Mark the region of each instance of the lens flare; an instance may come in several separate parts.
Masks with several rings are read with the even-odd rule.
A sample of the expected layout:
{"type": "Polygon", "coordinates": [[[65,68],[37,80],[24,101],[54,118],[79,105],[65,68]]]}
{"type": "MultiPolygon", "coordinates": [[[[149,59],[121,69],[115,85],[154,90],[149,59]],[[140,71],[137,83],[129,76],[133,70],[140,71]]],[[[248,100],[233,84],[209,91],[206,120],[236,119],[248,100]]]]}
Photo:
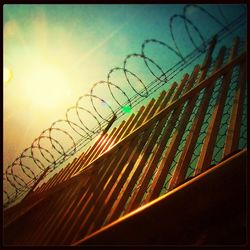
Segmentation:
{"type": "Polygon", "coordinates": [[[4,67],[3,70],[3,79],[4,83],[6,83],[10,82],[13,76],[12,70],[8,68],[4,67]]]}
{"type": "Polygon", "coordinates": [[[128,104],[127,106],[123,106],[122,109],[123,112],[126,113],[131,113],[132,110],[130,106],[128,104]]]}

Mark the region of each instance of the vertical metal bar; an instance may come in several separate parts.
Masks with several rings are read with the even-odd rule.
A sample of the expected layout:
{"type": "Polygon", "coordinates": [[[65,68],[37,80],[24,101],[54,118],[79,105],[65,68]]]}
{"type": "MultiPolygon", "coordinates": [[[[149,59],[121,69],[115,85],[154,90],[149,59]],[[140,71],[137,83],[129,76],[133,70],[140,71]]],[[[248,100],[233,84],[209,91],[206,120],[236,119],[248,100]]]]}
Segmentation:
{"type": "MultiPolygon", "coordinates": [[[[47,182],[46,183],[42,183],[44,184],[38,189],[37,190],[38,193],[40,193],[46,190],[48,185],[50,184],[47,182]]],[[[54,175],[50,180],[49,181],[51,180],[52,182],[54,178],[53,177],[56,177],[57,173],[55,174],[54,175]]]]}
{"type": "MultiPolygon", "coordinates": [[[[46,190],[47,186],[46,184],[48,183],[43,183],[45,184],[41,187],[40,192],[44,192],[42,191],[46,190]]],[[[57,174],[58,173],[54,174],[57,175],[57,174]]]]}
{"type": "Polygon", "coordinates": [[[156,112],[157,113],[167,106],[169,104],[170,100],[172,97],[175,90],[177,86],[177,84],[175,81],[171,86],[167,93],[167,94],[164,99],[160,106],[158,108],[156,112]]]}
{"type": "Polygon", "coordinates": [[[150,140],[146,145],[146,148],[142,156],[141,152],[142,157],[138,157],[138,159],[135,163],[133,169],[127,178],[128,180],[125,184],[121,192],[120,191],[120,195],[116,200],[111,210],[105,223],[108,223],[118,218],[122,212],[127,201],[128,200],[139,177],[142,172],[146,162],[152,151],[166,121],[166,118],[163,118],[162,120],[158,122],[152,136],[150,140]]]}
{"type": "MultiPolygon", "coordinates": [[[[37,188],[36,192],[39,193],[43,192],[44,189],[45,191],[45,189],[48,184],[48,182],[45,183],[44,183],[38,188],[37,188]]],[[[53,176],[54,177],[57,173],[53,176]]]]}
{"type": "MultiPolygon", "coordinates": [[[[146,190],[151,177],[152,176],[154,172],[158,162],[168,140],[170,135],[171,129],[169,126],[166,126],[163,132],[158,145],[154,154],[151,158],[144,171],[138,185],[140,188],[136,189],[127,206],[125,213],[132,210],[138,206],[146,190]]],[[[188,79],[188,74],[185,74],[182,79],[180,84],[178,86],[177,90],[174,95],[170,101],[171,102],[172,102],[178,99],[188,79]]],[[[172,113],[170,113],[165,116],[165,121],[168,121],[167,120],[171,114],[172,113]]]]}
{"type": "Polygon", "coordinates": [[[39,218],[41,222],[40,224],[37,224],[37,226],[33,233],[29,239],[32,242],[36,243],[40,243],[42,242],[41,239],[43,235],[46,231],[50,223],[50,221],[52,221],[54,216],[56,213],[56,208],[61,201],[61,200],[65,195],[65,193],[56,193],[54,194],[50,197],[55,199],[48,200],[47,210],[45,208],[39,218]]]}
{"type": "MultiPolygon", "coordinates": [[[[106,217],[105,214],[107,214],[111,208],[112,204],[114,200],[118,195],[120,191],[120,187],[122,187],[125,183],[129,176],[132,169],[133,169],[138,158],[138,153],[141,153],[142,148],[146,145],[148,145],[148,139],[155,125],[153,123],[152,126],[144,133],[142,141],[139,146],[137,150],[139,152],[134,154],[134,158],[132,158],[125,170],[122,173],[119,180],[116,185],[115,190],[113,187],[113,191],[108,194],[110,195],[106,198],[105,203],[106,201],[106,206],[102,213],[99,212],[98,220],[98,222],[96,218],[95,222],[95,226],[99,227],[103,222],[104,218],[106,217]]],[[[165,100],[164,97],[168,94],[164,91],[163,91],[160,96],[152,107],[145,110],[149,114],[145,114],[139,123],[139,126],[145,120],[150,117],[154,115],[160,106],[163,102],[170,98],[169,94],[165,100]]],[[[126,200],[125,196],[124,196],[122,201],[126,200]]],[[[121,203],[117,201],[117,205],[119,203],[121,206],[121,203]]],[[[91,230],[91,226],[90,228],[89,232],[91,230]]]]}
{"type": "MultiPolygon", "coordinates": [[[[164,157],[161,161],[159,166],[157,172],[154,177],[154,180],[149,191],[146,199],[145,202],[148,202],[158,197],[161,191],[162,187],[164,183],[170,167],[174,158],[179,143],[181,139],[181,137],[185,130],[185,126],[188,121],[188,119],[195,105],[196,99],[198,98],[197,95],[190,99],[189,98],[188,104],[185,109],[179,123],[178,124],[179,130],[176,130],[167,149],[166,153],[164,157]]],[[[187,85],[185,90],[187,91],[191,89],[194,84],[199,71],[199,66],[197,65],[194,69],[191,77],[187,85]]],[[[173,130],[178,118],[178,116],[180,116],[181,111],[184,106],[185,102],[174,110],[174,114],[173,118],[174,122],[171,132],[173,130]]]]}
{"type": "Polygon", "coordinates": [[[112,179],[106,187],[101,199],[99,201],[105,201],[105,206],[100,207],[97,211],[95,208],[84,225],[88,230],[81,232],[80,237],[87,233],[87,234],[91,232],[94,228],[96,229],[100,227],[105,219],[107,214],[109,211],[113,203],[120,191],[129,174],[133,167],[140,152],[144,146],[152,130],[153,129],[149,129],[146,134],[143,134],[143,138],[139,142],[139,138],[133,138],[132,143],[129,148],[128,154],[123,161],[116,170],[112,177],[112,179]]]}
{"type": "MultiPolygon", "coordinates": [[[[91,157],[92,157],[93,153],[94,155],[95,153],[102,145],[104,140],[105,140],[105,136],[107,133],[109,129],[112,125],[116,119],[117,117],[114,115],[112,119],[111,119],[106,127],[100,134],[97,138],[95,142],[91,147],[92,148],[88,151],[89,152],[85,154],[85,159],[84,159],[85,161],[83,162],[85,162],[91,157]]],[[[84,163],[82,163],[84,164],[86,163],[84,163]]],[[[113,131],[114,133],[114,130],[113,131]]]]}
{"type": "Polygon", "coordinates": [[[142,124],[145,119],[147,115],[151,109],[155,102],[155,99],[151,99],[149,103],[146,107],[144,111],[142,112],[140,116],[133,120],[133,121],[124,133],[122,134],[121,139],[125,138],[128,134],[129,134],[135,129],[141,125],[139,124],[142,124]]]}
{"type": "Polygon", "coordinates": [[[114,139],[113,141],[110,146],[110,147],[116,143],[123,138],[126,133],[128,133],[125,131],[130,131],[134,124],[139,118],[142,114],[142,113],[145,108],[146,107],[142,106],[137,114],[133,116],[133,118],[121,132],[120,130],[117,136],[115,141],[114,139]]]}
{"type": "Polygon", "coordinates": [[[44,237],[44,243],[60,243],[59,239],[61,237],[57,237],[62,229],[62,226],[70,212],[82,197],[85,190],[84,185],[84,183],[83,183],[78,179],[76,184],[70,186],[65,188],[70,190],[70,194],[67,199],[64,199],[61,203],[57,213],[52,222],[50,223],[51,231],[46,233],[44,237]]]}
{"type": "MultiPolygon", "coordinates": [[[[91,147],[90,145],[86,152],[81,154],[78,158],[76,163],[75,164],[75,168],[71,174],[71,176],[75,175],[79,170],[82,166],[82,164],[85,160],[86,156],[90,154],[92,151],[93,145],[91,147]]],[[[96,140],[96,142],[94,144],[98,143],[98,142],[100,138],[99,136],[96,140]]]]}
{"type": "Polygon", "coordinates": [[[75,223],[78,223],[82,216],[85,216],[85,213],[82,213],[82,211],[85,206],[85,202],[89,203],[89,200],[93,198],[93,194],[89,192],[89,186],[96,182],[96,177],[94,174],[88,182],[87,180],[86,186],[79,189],[74,200],[73,201],[64,212],[64,214],[62,214],[62,218],[58,224],[57,226],[56,224],[57,233],[52,233],[54,234],[49,237],[54,240],[52,241],[55,243],[68,244],[71,242],[73,235],[77,233],[75,225],[75,223]],[[72,232],[71,237],[68,237],[70,232],[71,234],[72,232]],[[74,225],[73,227],[71,226],[74,225]]]}
{"type": "Polygon", "coordinates": [[[50,179],[49,179],[47,183],[48,183],[47,187],[43,191],[47,190],[58,184],[58,180],[60,176],[58,175],[62,175],[62,173],[63,169],[62,169],[57,173],[55,174],[55,178],[53,178],[54,176],[51,178],[51,182],[50,179]]]}
{"type": "MultiPolygon", "coordinates": [[[[83,166],[88,159],[101,147],[102,147],[103,143],[104,139],[105,141],[106,136],[105,136],[107,132],[114,122],[116,118],[116,116],[113,116],[113,117],[109,122],[107,126],[102,132],[96,140],[92,146],[90,146],[85,154],[83,153],[79,158],[79,160],[76,167],[74,171],[70,173],[71,175],[71,176],[78,172],[83,166]]],[[[113,129],[112,133],[113,133],[115,129],[113,129]]]]}
{"type": "Polygon", "coordinates": [[[75,183],[71,183],[70,185],[66,185],[64,188],[59,191],[63,196],[62,198],[58,199],[57,205],[53,208],[54,212],[55,212],[53,217],[49,217],[52,218],[46,223],[47,225],[45,229],[40,237],[40,240],[45,244],[52,240],[50,235],[53,235],[53,232],[57,232],[58,229],[57,226],[62,218],[62,214],[64,213],[68,206],[70,206],[76,197],[76,194],[79,190],[79,186],[80,188],[82,184],[81,182],[77,182],[75,183]]]}
{"type": "Polygon", "coordinates": [[[88,152],[84,154],[84,153],[78,158],[78,162],[76,164],[75,169],[72,175],[76,174],[83,166],[87,158],[91,156],[89,155],[92,155],[95,150],[99,147],[101,143],[104,138],[100,135],[96,140],[92,146],[90,146],[88,152]]]}
{"type": "Polygon", "coordinates": [[[85,184],[86,189],[80,190],[78,196],[73,205],[69,211],[62,224],[60,224],[60,230],[55,237],[55,240],[61,239],[61,243],[66,244],[71,243],[69,242],[73,239],[72,238],[76,232],[74,229],[77,228],[76,226],[84,215],[85,208],[88,203],[91,198],[92,200],[93,192],[93,186],[97,186],[95,184],[98,180],[98,172],[103,173],[103,169],[102,167],[100,172],[100,164],[101,163],[103,164],[103,162],[101,162],[97,164],[93,167],[89,169],[83,171],[80,175],[83,175],[90,171],[92,172],[92,177],[88,179],[87,180],[85,184]]]}
{"type": "Polygon", "coordinates": [[[98,147],[88,159],[87,158],[84,164],[86,165],[90,162],[97,157],[98,157],[99,153],[100,153],[107,142],[107,140],[110,136],[111,139],[115,133],[116,129],[117,128],[114,128],[111,133],[110,135],[105,134],[102,136],[103,138],[102,142],[100,146],[101,147],[98,147]]]}
{"type": "MultiPolygon", "coordinates": [[[[211,161],[217,136],[218,130],[219,130],[219,126],[223,112],[224,105],[226,100],[228,90],[231,79],[231,77],[233,68],[232,66],[224,76],[223,78],[219,96],[211,118],[210,121],[204,142],[201,149],[199,158],[198,159],[197,166],[194,174],[198,174],[202,172],[208,168],[211,161]]],[[[233,47],[231,51],[231,54],[229,58],[230,62],[236,56],[239,40],[238,38],[234,40],[234,42],[233,47]]]]}
{"type": "Polygon", "coordinates": [[[63,176],[62,177],[61,182],[63,182],[67,180],[69,178],[70,174],[71,171],[73,171],[71,170],[75,168],[75,165],[73,161],[72,163],[68,164],[70,165],[66,167],[68,168],[66,169],[63,176]]]}
{"type": "Polygon", "coordinates": [[[54,196],[53,205],[49,212],[50,213],[44,216],[46,216],[43,222],[43,224],[39,231],[34,235],[37,235],[36,241],[37,241],[44,244],[45,239],[46,241],[47,236],[53,232],[55,223],[57,223],[58,218],[58,214],[65,203],[69,198],[72,192],[68,189],[69,190],[65,190],[62,192],[56,194],[58,195],[54,196]]]}
{"type": "MultiPolygon", "coordinates": [[[[136,115],[136,117],[133,113],[126,122],[124,121],[121,123],[119,127],[116,131],[116,133],[109,138],[107,140],[104,146],[99,148],[98,155],[95,156],[95,158],[97,157],[106,151],[110,147],[114,144],[119,141],[124,131],[126,131],[129,126],[134,122],[137,117],[139,117],[144,109],[144,106],[142,106],[139,111],[136,115]]],[[[89,164],[90,164],[91,161],[87,162],[89,163],[83,164],[86,166],[89,164]]],[[[90,159],[93,160],[95,159],[90,159]]]]}
{"type": "Polygon", "coordinates": [[[35,191],[36,193],[40,193],[41,191],[41,190],[45,184],[44,182],[41,186],[36,188],[35,191]]]}
{"type": "Polygon", "coordinates": [[[240,136],[240,131],[242,116],[243,110],[244,98],[246,87],[246,65],[245,63],[240,65],[238,80],[238,83],[234,98],[233,105],[230,118],[229,124],[227,132],[225,145],[224,148],[223,157],[224,157],[230,153],[238,149],[239,138],[240,136]]]}
{"type": "Polygon", "coordinates": [[[66,179],[70,179],[73,174],[73,173],[76,169],[77,163],[77,158],[76,161],[72,164],[72,168],[71,166],[66,177],[66,179]]]}
{"type": "MultiPolygon", "coordinates": [[[[93,207],[94,204],[102,192],[106,183],[110,182],[110,177],[113,176],[114,167],[122,161],[127,160],[130,154],[129,154],[128,150],[132,149],[128,146],[131,144],[126,144],[122,147],[123,149],[122,150],[118,150],[114,152],[113,151],[114,155],[113,157],[107,156],[106,155],[104,160],[98,164],[102,165],[100,173],[98,175],[100,178],[96,184],[97,185],[91,185],[91,186],[86,197],[90,197],[88,199],[84,201],[84,206],[79,213],[78,218],[86,218],[86,217],[89,212],[93,207]]],[[[71,226],[65,236],[65,240],[72,240],[76,232],[75,233],[76,228],[78,230],[82,223],[82,219],[78,219],[78,220],[73,222],[71,226]]],[[[133,114],[130,118],[130,121],[126,123],[122,130],[126,129],[129,124],[131,124],[131,122],[130,122],[134,116],[133,114]]],[[[137,114],[136,117],[140,117],[144,109],[144,107],[142,107],[137,114]]],[[[115,139],[118,140],[121,134],[120,132],[115,139]]],[[[97,166],[92,166],[95,167],[97,166]]]]}
{"type": "MultiPolygon", "coordinates": [[[[215,81],[209,85],[204,91],[205,91],[201,102],[197,112],[197,115],[194,120],[191,127],[190,132],[188,136],[182,152],[179,159],[175,170],[173,176],[170,181],[169,188],[169,189],[173,189],[175,187],[185,179],[186,172],[187,170],[192,157],[197,140],[204,120],[210,99],[212,95],[215,83],[215,81]]],[[[217,58],[214,66],[213,73],[217,71],[221,66],[222,65],[225,52],[225,47],[222,47],[217,58]]],[[[205,74],[203,74],[203,77],[205,77],[205,74]]],[[[209,65],[208,63],[207,70],[209,65]]]]}
{"type": "MultiPolygon", "coordinates": [[[[100,208],[96,211],[97,206],[96,205],[91,213],[89,213],[89,217],[85,221],[82,226],[82,227],[91,229],[91,224],[94,218],[94,223],[97,227],[101,224],[103,219],[105,219],[103,214],[105,214],[110,209],[109,206],[120,191],[120,187],[123,185],[135,162],[137,158],[137,155],[145,145],[146,142],[152,131],[153,127],[144,134],[141,144],[138,144],[138,139],[135,138],[134,141],[135,145],[129,146],[128,155],[124,157],[123,162],[118,164],[122,170],[118,169],[113,174],[110,180],[108,185],[104,185],[106,186],[100,198],[95,202],[101,202],[105,200],[106,205],[100,208]]],[[[145,110],[142,115],[139,121],[142,123],[150,113],[152,109],[154,112],[160,104],[163,98],[166,93],[162,93],[160,98],[158,102],[150,101],[150,103],[145,110]],[[155,103],[152,107],[152,102],[155,103]]],[[[134,125],[137,126],[138,122],[134,125]]],[[[84,233],[85,229],[84,231],[81,233],[84,233]]]]}
{"type": "MultiPolygon", "coordinates": [[[[118,135],[119,131],[123,130],[129,122],[130,121],[122,121],[122,122],[119,127],[115,130],[115,133],[111,135],[108,137],[107,137],[105,145],[104,144],[102,148],[100,148],[100,149],[97,153],[96,157],[94,158],[96,158],[100,155],[107,151],[109,147],[112,143],[112,142],[116,140],[118,135]]],[[[131,119],[135,116],[133,115],[131,115],[130,118],[131,119]]]]}
{"type": "Polygon", "coordinates": [[[67,171],[67,169],[68,165],[62,169],[59,174],[58,177],[56,184],[57,184],[61,183],[66,171],[67,171]]]}
{"type": "Polygon", "coordinates": [[[60,182],[58,183],[62,183],[65,179],[65,177],[68,173],[71,165],[72,168],[72,164],[70,163],[68,164],[67,165],[63,170],[63,173],[60,179],[60,182]]]}
{"type": "Polygon", "coordinates": [[[61,177],[62,177],[64,173],[64,169],[61,169],[57,176],[57,177],[53,185],[53,186],[48,187],[50,188],[56,185],[60,183],[61,177]]]}
{"type": "Polygon", "coordinates": [[[37,180],[26,195],[23,199],[26,199],[33,191],[40,182],[44,177],[48,171],[49,169],[49,168],[48,166],[45,170],[37,180]]]}
{"type": "MultiPolygon", "coordinates": [[[[72,221],[67,229],[64,234],[65,238],[64,242],[69,242],[73,240],[73,238],[81,225],[83,220],[91,210],[98,197],[102,192],[105,185],[113,174],[114,169],[114,165],[116,166],[120,162],[125,159],[129,156],[128,150],[130,150],[127,144],[123,146],[123,150],[118,149],[112,153],[115,155],[111,158],[109,155],[103,156],[104,158],[93,166],[94,169],[98,171],[96,175],[96,182],[89,183],[89,187],[85,196],[82,202],[82,206],[78,206],[74,214],[77,214],[77,218],[72,221]]],[[[139,118],[144,109],[143,105],[135,117],[133,113],[128,120],[119,132],[124,132],[131,123],[134,117],[139,118]]],[[[119,141],[120,137],[121,137],[122,133],[117,133],[113,139],[113,140],[109,141],[109,144],[115,141],[119,141]]]]}
{"type": "Polygon", "coordinates": [[[96,158],[97,158],[101,151],[105,146],[107,144],[107,140],[108,138],[112,138],[116,131],[116,128],[114,128],[111,133],[112,134],[108,135],[106,133],[101,135],[102,137],[98,146],[99,147],[95,147],[95,149],[86,157],[85,158],[81,165],[78,169],[78,171],[80,171],[85,167],[92,161],[96,158]]]}
{"type": "MultiPolygon", "coordinates": [[[[124,132],[123,136],[126,136],[126,132],[130,132],[129,131],[129,127],[128,130],[127,128],[125,132],[125,129],[124,132]]],[[[135,126],[137,125],[136,120],[136,116],[134,120],[136,125],[135,126]]],[[[143,116],[143,114],[141,115],[141,112],[139,112],[139,115],[142,116],[143,116]]],[[[153,109],[151,112],[152,114],[153,109]]],[[[116,141],[118,139],[117,137],[116,141]]],[[[146,110],[145,111],[146,113],[146,110]]],[[[132,124],[132,123],[131,122],[131,124],[132,124]]],[[[93,159],[92,158],[92,160],[93,160],[93,159]]]]}
{"type": "Polygon", "coordinates": [[[63,169],[62,169],[56,174],[55,175],[55,179],[54,177],[50,183],[50,181],[46,182],[49,184],[47,184],[45,189],[43,191],[47,190],[56,185],[59,177],[60,177],[60,173],[61,174],[63,169]]]}
{"type": "MultiPolygon", "coordinates": [[[[96,182],[92,182],[87,192],[87,199],[85,199],[82,207],[78,215],[77,220],[74,220],[65,235],[65,241],[72,241],[75,236],[82,230],[87,229],[81,225],[83,225],[87,219],[89,215],[94,208],[98,209],[98,201],[101,200],[108,184],[108,183],[112,182],[112,178],[116,178],[115,170],[117,170],[113,167],[120,166],[122,162],[126,159],[127,160],[130,154],[131,147],[127,147],[129,146],[124,144],[122,148],[116,150],[113,157],[107,156],[99,163],[100,167],[100,171],[97,175],[96,182]]],[[[95,164],[92,168],[96,168],[95,164]]],[[[102,203],[103,206],[103,202],[102,203]]]]}
{"type": "MultiPolygon", "coordinates": [[[[108,150],[111,146],[112,145],[116,143],[116,142],[120,140],[121,134],[126,130],[129,125],[133,120],[135,118],[135,114],[133,114],[127,119],[129,120],[123,121],[123,125],[122,127],[118,127],[117,131],[116,132],[113,137],[109,138],[106,145],[101,150],[99,154],[99,155],[103,153],[108,150]]],[[[143,106],[142,111],[144,108],[143,106]]]]}
{"type": "MultiPolygon", "coordinates": [[[[139,160],[134,164],[135,166],[134,168],[135,170],[131,172],[128,178],[128,180],[124,187],[123,187],[122,191],[112,207],[112,210],[111,210],[105,223],[107,224],[108,223],[118,218],[123,210],[126,203],[141,173],[142,172],[146,162],[152,151],[158,138],[167,119],[167,116],[157,123],[157,124],[154,132],[149,142],[147,145],[142,157],[139,157],[139,160]]],[[[173,92],[177,85],[175,82],[171,87],[165,95],[164,93],[164,99],[160,96],[157,100],[159,103],[154,111],[156,113],[164,107],[165,107],[173,93],[173,92]]],[[[154,114],[149,115],[153,117],[154,114]]]]}
{"type": "MultiPolygon", "coordinates": [[[[166,176],[168,170],[164,167],[167,163],[168,158],[166,156],[166,158],[162,160],[159,167],[149,192],[145,200],[145,203],[150,201],[158,196],[161,190],[161,188],[165,180],[164,176],[166,176]]],[[[216,37],[214,37],[214,38],[211,42],[210,46],[209,46],[207,54],[201,67],[201,74],[199,78],[199,82],[200,82],[205,79],[206,76],[211,62],[211,56],[215,46],[216,42],[216,37]]],[[[172,159],[173,155],[173,152],[176,150],[172,146],[172,150],[168,150],[168,154],[172,159]]],[[[181,106],[178,111],[178,108],[175,109],[175,113],[177,110],[179,115],[181,106]]],[[[192,79],[192,85],[190,86],[193,86],[194,82],[194,79],[192,79]]],[[[188,90],[192,87],[186,86],[188,90]]],[[[198,73],[197,71],[195,79],[198,73]]],[[[178,132],[177,134],[174,136],[178,136],[178,132]]],[[[180,138],[176,138],[178,139],[177,142],[180,138]]],[[[195,70],[196,69],[194,69],[193,74],[195,70]]],[[[172,145],[175,144],[174,142],[172,145]]],[[[175,137],[172,138],[175,139],[175,137]]]]}
{"type": "MultiPolygon", "coordinates": [[[[119,196],[112,207],[112,209],[109,213],[108,219],[106,220],[113,220],[117,218],[120,214],[121,213],[128,198],[144,166],[144,165],[154,146],[162,127],[164,126],[164,122],[161,122],[156,125],[155,131],[152,136],[152,137],[149,142],[142,142],[146,144],[146,148],[143,154],[142,158],[137,156],[140,160],[136,160],[136,161],[133,167],[133,171],[130,172],[128,177],[124,177],[129,180],[124,184],[122,193],[122,197],[119,196]]],[[[153,116],[157,111],[165,100],[166,103],[166,96],[169,97],[165,91],[163,91],[157,100],[157,101],[154,106],[151,110],[146,119],[153,116]]],[[[142,154],[142,152],[140,152],[140,157],[142,154]]]]}
{"type": "MultiPolygon", "coordinates": [[[[96,141],[91,148],[91,150],[89,150],[88,154],[85,154],[85,157],[83,162],[82,160],[82,165],[87,165],[91,158],[92,159],[94,154],[95,156],[96,154],[96,152],[102,147],[105,142],[107,132],[114,122],[116,118],[116,116],[113,116],[113,117],[110,121],[107,126],[101,133],[98,137],[96,141]]],[[[114,133],[115,129],[113,129],[111,133],[112,134],[114,133]]]]}
{"type": "Polygon", "coordinates": [[[145,122],[153,116],[154,116],[154,115],[160,106],[165,97],[167,93],[166,91],[162,91],[160,95],[157,99],[156,102],[151,108],[148,114],[146,115],[145,120],[143,120],[141,124],[136,124],[137,128],[138,127],[143,123],[145,122]]]}
{"type": "Polygon", "coordinates": [[[80,169],[81,162],[84,161],[85,157],[86,154],[89,153],[90,149],[91,151],[91,146],[90,146],[87,151],[86,153],[82,153],[77,159],[74,165],[75,165],[75,167],[72,173],[71,174],[72,177],[76,172],[77,174],[79,167],[80,169]]]}

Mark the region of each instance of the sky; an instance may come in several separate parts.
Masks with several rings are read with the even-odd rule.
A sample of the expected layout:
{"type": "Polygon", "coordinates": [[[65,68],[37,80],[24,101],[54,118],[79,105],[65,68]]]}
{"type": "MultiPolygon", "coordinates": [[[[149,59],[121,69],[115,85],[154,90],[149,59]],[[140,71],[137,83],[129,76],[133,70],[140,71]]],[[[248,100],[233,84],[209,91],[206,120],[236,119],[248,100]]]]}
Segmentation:
{"type": "MultiPolygon", "coordinates": [[[[4,106],[4,168],[11,164],[24,149],[29,147],[36,138],[55,121],[59,119],[65,119],[66,109],[74,105],[79,97],[90,92],[92,85],[101,80],[106,80],[108,72],[111,68],[123,66],[123,62],[128,54],[141,53],[141,44],[147,39],[158,39],[174,47],[169,28],[169,18],[175,14],[182,14],[184,5],[178,4],[131,4],[127,4],[63,5],[18,4],[16,5],[4,4],[4,14],[3,59],[5,76],[3,92],[4,106]]],[[[191,8],[186,14],[197,26],[207,40],[222,27],[195,8],[191,8]]],[[[244,5],[200,5],[211,13],[224,23],[228,23],[244,11],[244,5]],[[223,16],[220,11],[219,6],[223,11],[223,16]]],[[[180,60],[170,51],[152,44],[146,50],[147,55],[162,66],[166,70],[180,60]]],[[[194,49],[184,29],[184,22],[180,19],[176,19],[174,23],[174,34],[183,55],[187,55],[194,49]]],[[[132,59],[127,62],[127,68],[141,77],[145,83],[153,80],[152,76],[145,72],[144,60],[132,59]]],[[[112,75],[111,81],[118,85],[130,96],[135,94],[120,72],[112,75]]],[[[106,100],[110,100],[111,105],[115,105],[108,95],[107,88],[95,88],[95,94],[106,100]]],[[[194,29],[190,27],[194,39],[199,45],[201,41],[194,29]]],[[[133,82],[134,86],[139,92],[143,87],[139,82],[133,82]]],[[[81,105],[91,110],[90,104],[83,99],[81,105]]],[[[85,121],[93,125],[85,112],[84,117],[85,121]]],[[[106,106],[100,106],[105,114],[109,112],[106,106]]]]}

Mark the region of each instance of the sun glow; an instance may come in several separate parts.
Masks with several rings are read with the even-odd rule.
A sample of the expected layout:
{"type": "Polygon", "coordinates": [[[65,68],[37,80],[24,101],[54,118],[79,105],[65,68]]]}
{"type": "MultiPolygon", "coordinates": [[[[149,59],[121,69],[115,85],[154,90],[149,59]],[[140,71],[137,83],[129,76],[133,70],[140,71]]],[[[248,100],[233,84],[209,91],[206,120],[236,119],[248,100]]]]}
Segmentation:
{"type": "Polygon", "coordinates": [[[12,70],[8,68],[4,67],[3,70],[3,77],[4,83],[6,83],[10,82],[11,78],[12,80],[13,75],[12,70]]]}
{"type": "Polygon", "coordinates": [[[69,97],[70,93],[70,88],[64,72],[58,68],[54,65],[44,64],[37,64],[28,68],[28,70],[24,79],[24,85],[26,90],[25,92],[26,98],[31,101],[31,105],[42,108],[46,108],[60,105],[69,97]]]}

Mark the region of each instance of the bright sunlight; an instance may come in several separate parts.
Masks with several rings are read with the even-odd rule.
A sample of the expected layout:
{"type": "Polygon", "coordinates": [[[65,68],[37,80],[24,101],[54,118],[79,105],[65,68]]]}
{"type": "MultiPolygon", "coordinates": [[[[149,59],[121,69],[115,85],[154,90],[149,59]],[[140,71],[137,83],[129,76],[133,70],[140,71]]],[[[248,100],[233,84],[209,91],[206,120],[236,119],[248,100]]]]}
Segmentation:
{"type": "Polygon", "coordinates": [[[26,96],[31,102],[31,105],[41,108],[49,108],[47,107],[57,106],[61,104],[69,97],[70,93],[70,88],[66,80],[66,76],[65,76],[63,71],[58,68],[55,65],[45,64],[36,64],[29,67],[27,74],[25,78],[26,96]]]}

